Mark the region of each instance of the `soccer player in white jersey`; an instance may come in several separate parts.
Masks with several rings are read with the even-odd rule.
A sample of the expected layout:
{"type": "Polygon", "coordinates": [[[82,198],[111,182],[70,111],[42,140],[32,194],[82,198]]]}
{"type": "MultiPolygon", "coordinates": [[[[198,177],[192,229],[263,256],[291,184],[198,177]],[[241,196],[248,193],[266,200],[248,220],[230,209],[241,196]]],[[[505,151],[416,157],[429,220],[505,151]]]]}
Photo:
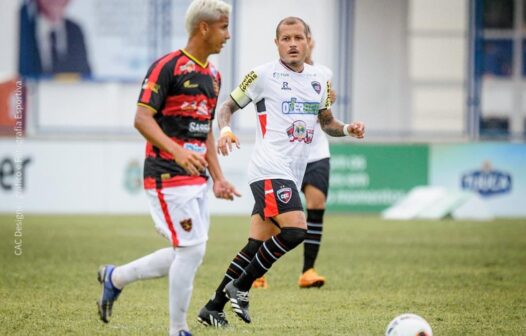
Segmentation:
{"type": "Polygon", "coordinates": [[[250,72],[222,106],[218,114],[218,120],[221,132],[218,142],[218,152],[227,156],[234,145],[239,146],[239,141],[229,128],[232,114],[252,102],[255,104],[259,121],[257,131],[255,147],[248,168],[248,178],[255,201],[250,224],[249,241],[234,258],[216,292],[199,313],[198,320],[205,325],[222,326],[227,324],[223,309],[229,300],[235,314],[248,324],[252,321],[249,312],[249,291],[254,280],[266,273],[275,261],[303,242],[307,233],[307,227],[299,192],[307,164],[308,155],[318,119],[324,132],[332,136],[353,136],[360,139],[364,137],[364,124],[360,122],[344,124],[334,118],[330,109],[330,86],[325,75],[316,68],[305,63],[309,39],[307,26],[301,18],[287,17],[277,25],[275,41],[280,59],[258,67],[250,72]]]}
{"type": "MultiPolygon", "coordinates": [[[[323,229],[323,222],[329,186],[330,164],[330,159],[329,142],[326,135],[322,130],[319,122],[317,122],[314,131],[315,135],[310,146],[308,161],[302,184],[300,189],[305,194],[307,218],[307,235],[303,243],[304,249],[303,267],[298,282],[300,288],[322,287],[325,283],[325,277],[318,274],[314,267],[320,247],[323,229]]],[[[315,43],[309,26],[308,28],[309,46],[306,58],[305,63],[312,65],[322,72],[329,81],[332,81],[333,75],[332,70],[321,64],[315,64],[312,58],[312,54],[315,43]]],[[[254,281],[252,287],[255,288],[268,288],[268,284],[267,279],[263,276],[254,281]]],[[[329,95],[332,104],[336,101],[336,92],[332,88],[329,95]]]]}
{"type": "Polygon", "coordinates": [[[99,315],[102,321],[109,322],[113,305],[123,288],[136,281],[168,276],[169,290],[170,336],[191,336],[186,318],[192,292],[193,280],[205,252],[209,225],[207,197],[208,183],[207,167],[213,182],[213,192],[216,197],[231,200],[240,194],[223,176],[218,160],[211,126],[221,82],[219,72],[208,61],[209,55],[219,53],[230,36],[228,32],[230,5],[220,0],[193,0],[186,13],[186,27],[189,37],[185,49],[174,51],[162,57],[153,63],[142,86],[135,118],[135,126],[147,141],[144,171],[144,183],[152,217],[157,231],[169,241],[171,246],[154,252],[124,265],[104,265],[99,269],[98,279],[102,286],[102,293],[97,303],[99,315]]]}

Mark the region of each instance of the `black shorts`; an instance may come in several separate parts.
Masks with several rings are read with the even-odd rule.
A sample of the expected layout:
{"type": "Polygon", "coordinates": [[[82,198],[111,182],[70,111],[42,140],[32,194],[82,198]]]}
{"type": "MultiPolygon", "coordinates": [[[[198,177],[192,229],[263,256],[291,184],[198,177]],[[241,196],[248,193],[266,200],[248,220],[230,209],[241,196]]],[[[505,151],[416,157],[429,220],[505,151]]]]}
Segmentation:
{"type": "Polygon", "coordinates": [[[253,182],[250,185],[255,201],[254,207],[251,215],[259,214],[262,219],[272,218],[280,214],[292,211],[304,211],[299,193],[294,182],[290,180],[278,179],[270,179],[253,182]]]}
{"type": "Polygon", "coordinates": [[[330,162],[330,158],[326,158],[320,160],[309,163],[307,165],[301,188],[303,192],[306,185],[310,185],[318,189],[323,193],[327,199],[329,186],[330,162]]]}

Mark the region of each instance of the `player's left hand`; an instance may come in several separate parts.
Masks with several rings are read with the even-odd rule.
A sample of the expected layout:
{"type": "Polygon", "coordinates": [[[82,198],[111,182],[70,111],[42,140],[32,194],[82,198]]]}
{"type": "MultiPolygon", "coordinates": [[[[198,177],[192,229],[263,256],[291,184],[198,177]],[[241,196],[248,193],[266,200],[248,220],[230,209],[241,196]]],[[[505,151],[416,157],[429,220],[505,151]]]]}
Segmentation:
{"type": "Polygon", "coordinates": [[[217,142],[217,150],[218,154],[220,154],[224,156],[226,156],[231,152],[233,148],[234,143],[239,150],[240,146],[239,140],[234,134],[231,130],[230,127],[224,127],[221,131],[220,135],[217,142]]]}
{"type": "Polygon", "coordinates": [[[216,198],[229,200],[233,200],[234,196],[241,197],[241,195],[232,184],[225,180],[221,180],[219,181],[215,181],[213,185],[213,191],[216,198]]]}
{"type": "Polygon", "coordinates": [[[348,131],[350,135],[359,139],[360,139],[364,138],[365,134],[365,124],[362,122],[358,122],[353,122],[348,125],[348,131]]]}

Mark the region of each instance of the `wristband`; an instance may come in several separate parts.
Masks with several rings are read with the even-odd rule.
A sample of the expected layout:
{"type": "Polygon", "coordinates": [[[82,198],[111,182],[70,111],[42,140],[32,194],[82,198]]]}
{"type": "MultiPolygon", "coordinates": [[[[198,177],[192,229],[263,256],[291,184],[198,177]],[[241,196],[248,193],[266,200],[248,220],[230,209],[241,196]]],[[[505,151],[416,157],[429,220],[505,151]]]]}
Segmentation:
{"type": "Polygon", "coordinates": [[[234,134],[233,133],[230,127],[228,126],[226,126],[224,127],[220,130],[220,135],[222,136],[228,133],[234,134]]]}
{"type": "Polygon", "coordinates": [[[350,134],[348,130],[349,124],[345,124],[343,127],[343,132],[345,136],[350,136],[350,134]]]}

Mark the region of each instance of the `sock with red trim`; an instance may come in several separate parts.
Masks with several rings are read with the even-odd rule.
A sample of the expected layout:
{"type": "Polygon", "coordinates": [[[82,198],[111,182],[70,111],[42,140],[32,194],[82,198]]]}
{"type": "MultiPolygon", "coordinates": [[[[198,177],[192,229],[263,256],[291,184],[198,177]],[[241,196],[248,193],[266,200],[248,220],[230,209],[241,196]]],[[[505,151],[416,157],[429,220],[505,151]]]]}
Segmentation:
{"type": "Polygon", "coordinates": [[[306,236],[306,230],[299,228],[283,228],[281,232],[277,235],[273,236],[262,244],[255,256],[245,269],[245,272],[233,283],[239,290],[248,291],[251,287],[254,280],[264,275],[277,260],[285,254],[303,242],[306,236]]]}
{"type": "Polygon", "coordinates": [[[225,305],[228,300],[223,291],[224,287],[231,281],[237,279],[242,274],[244,270],[253,258],[263,242],[262,241],[249,238],[248,243],[239,251],[230,264],[221,283],[216,290],[214,296],[210,299],[206,305],[206,308],[210,310],[222,311],[225,305]]]}

